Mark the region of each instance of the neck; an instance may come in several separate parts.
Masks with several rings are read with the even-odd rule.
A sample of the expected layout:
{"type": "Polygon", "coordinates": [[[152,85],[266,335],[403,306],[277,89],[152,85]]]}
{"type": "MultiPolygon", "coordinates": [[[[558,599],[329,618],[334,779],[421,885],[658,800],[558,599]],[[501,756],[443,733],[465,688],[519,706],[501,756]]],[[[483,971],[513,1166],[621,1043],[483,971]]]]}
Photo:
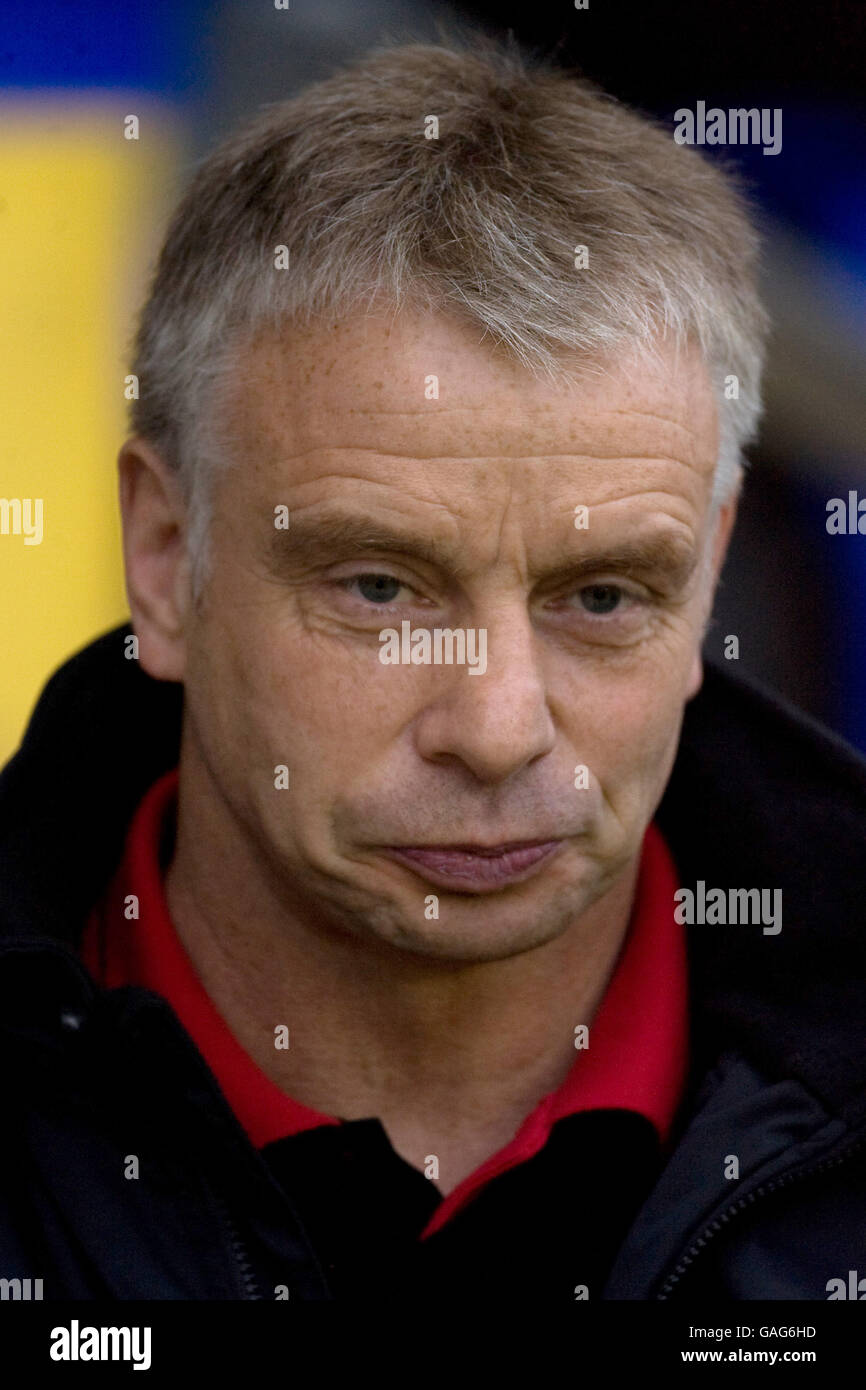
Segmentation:
{"type": "Polygon", "coordinates": [[[627,931],[638,866],[638,860],[556,940],[504,960],[457,964],[415,956],[337,927],[286,897],[246,833],[207,781],[181,762],[177,840],[166,880],[167,905],[179,936],[209,996],[235,1037],[267,1076],[294,1100],[343,1120],[378,1116],[397,1153],[422,1170],[429,1154],[439,1158],[439,1190],[446,1192],[509,1140],[540,1099],[561,1083],[575,1061],[574,1028],[593,1022],[627,931]],[[289,1028],[289,1049],[274,1048],[274,1029],[282,1023],[289,1028]]]}

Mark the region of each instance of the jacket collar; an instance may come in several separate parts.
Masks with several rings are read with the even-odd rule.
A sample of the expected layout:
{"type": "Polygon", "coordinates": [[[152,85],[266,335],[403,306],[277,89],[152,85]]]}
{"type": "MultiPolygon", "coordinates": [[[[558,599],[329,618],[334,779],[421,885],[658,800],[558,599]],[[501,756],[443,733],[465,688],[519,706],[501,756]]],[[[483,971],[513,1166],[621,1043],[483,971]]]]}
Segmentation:
{"type": "MultiPolygon", "coordinates": [[[[843,742],[754,684],[709,666],[702,690],[687,707],[677,760],[657,817],[686,886],[782,889],[783,927],[776,936],[750,925],[688,927],[693,1048],[696,1076],[722,1052],[739,1048],[769,1079],[798,1079],[830,1112],[842,1112],[851,1124],[866,1119],[866,1013],[861,1002],[866,962],[863,927],[866,896],[866,764],[843,742]]],[[[31,945],[82,977],[75,953],[86,915],[104,890],[120,858],[127,825],[148,786],[178,761],[183,694],[181,686],[155,681],[125,655],[131,628],[123,624],[91,644],[61,667],[45,686],[18,752],[0,776],[0,944],[20,958],[31,945]]]]}

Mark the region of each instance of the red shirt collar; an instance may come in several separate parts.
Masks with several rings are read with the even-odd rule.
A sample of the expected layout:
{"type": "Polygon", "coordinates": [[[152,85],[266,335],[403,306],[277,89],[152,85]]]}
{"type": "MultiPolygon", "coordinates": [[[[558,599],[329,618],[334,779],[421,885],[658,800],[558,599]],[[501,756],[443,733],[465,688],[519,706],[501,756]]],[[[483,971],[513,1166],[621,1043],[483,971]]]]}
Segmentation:
{"type": "MultiPolygon", "coordinates": [[[[687,968],[684,931],[674,921],[674,893],[679,885],[673,861],[658,828],[651,823],[644,838],[632,920],[615,969],[589,1031],[589,1047],[576,1051],[574,1066],[558,1088],[541,1099],[509,1143],[467,1176],[440,1204],[423,1235],[430,1235],[494,1176],[534,1156],[544,1147],[554,1122],[565,1116],[592,1109],[630,1109],[648,1117],[663,1143],[667,1138],[683,1088],[688,1052],[687,968]]],[[[178,777],[177,768],[157,780],[142,800],[129,828],[123,859],[108,892],[90,915],[82,941],[82,959],[97,981],[109,989],[133,983],[165,996],[205,1059],[253,1145],[258,1147],[315,1126],[339,1124],[340,1120],[294,1101],[271,1082],[236,1040],[205,991],[170,919],[164,893],[161,847],[174,822],[178,777]],[[131,916],[133,895],[138,901],[138,917],[131,916]]]]}

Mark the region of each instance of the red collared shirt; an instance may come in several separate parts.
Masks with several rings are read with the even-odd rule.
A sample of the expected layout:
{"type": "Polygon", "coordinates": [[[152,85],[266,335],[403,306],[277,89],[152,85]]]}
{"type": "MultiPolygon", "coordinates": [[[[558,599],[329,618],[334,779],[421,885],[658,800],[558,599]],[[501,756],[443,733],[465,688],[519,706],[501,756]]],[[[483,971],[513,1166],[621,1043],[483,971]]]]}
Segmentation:
{"type": "MultiPolygon", "coordinates": [[[[540,1100],[509,1142],[459,1183],[440,1203],[421,1237],[432,1235],[495,1177],[542,1151],[557,1119],[592,1109],[626,1109],[647,1116],[664,1143],[668,1135],[684,1085],[688,1053],[687,969],[684,931],[674,921],[674,893],[679,885],[672,858],[656,825],[649,825],[644,839],[632,918],[615,970],[591,1026],[589,1048],[577,1050],[572,1068],[560,1086],[540,1100]]],[[[288,1097],[261,1070],[235,1038],[207,994],[169,916],[163,886],[161,846],[175,816],[178,776],[176,769],[162,776],[146,793],[129,827],[123,859],[105,897],[92,911],[82,939],[81,958],[99,984],[111,988],[132,984],[152,989],[168,1001],[203,1056],[254,1147],[320,1126],[341,1124],[339,1118],[318,1112],[288,1097]],[[138,900],[139,917],[128,918],[124,910],[131,894],[138,900]]]]}

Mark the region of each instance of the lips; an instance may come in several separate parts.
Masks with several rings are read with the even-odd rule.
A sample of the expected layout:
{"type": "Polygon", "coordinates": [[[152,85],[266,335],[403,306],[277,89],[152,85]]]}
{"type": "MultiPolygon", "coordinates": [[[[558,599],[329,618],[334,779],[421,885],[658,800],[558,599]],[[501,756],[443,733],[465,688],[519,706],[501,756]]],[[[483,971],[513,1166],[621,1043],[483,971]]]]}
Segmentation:
{"type": "Polygon", "coordinates": [[[495,847],[464,845],[413,847],[389,847],[384,853],[405,865],[427,881],[438,886],[473,892],[493,891],[509,884],[523,881],[537,871],[563,844],[561,840],[515,842],[495,847]]]}

